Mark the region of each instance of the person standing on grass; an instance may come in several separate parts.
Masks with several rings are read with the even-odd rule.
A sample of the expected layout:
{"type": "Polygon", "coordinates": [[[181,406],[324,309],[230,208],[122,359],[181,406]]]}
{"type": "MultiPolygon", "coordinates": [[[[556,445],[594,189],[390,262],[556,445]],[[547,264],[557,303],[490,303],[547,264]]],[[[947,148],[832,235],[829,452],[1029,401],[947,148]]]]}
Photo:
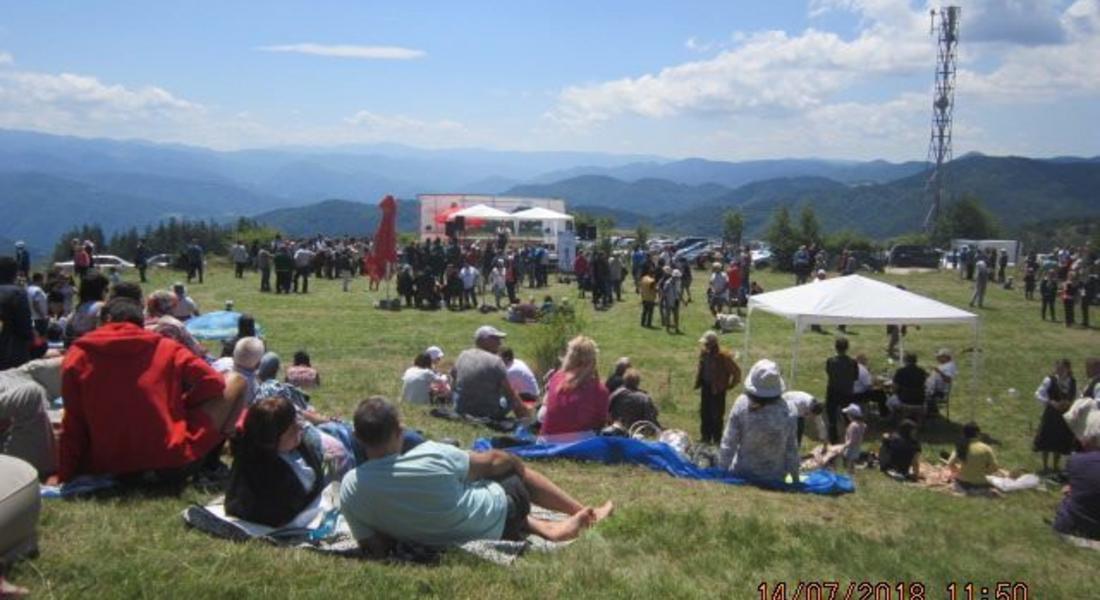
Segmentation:
{"type": "Polygon", "coordinates": [[[610,287],[615,296],[615,301],[622,302],[622,282],[624,275],[624,266],[617,252],[612,254],[608,262],[610,287]]]}
{"type": "Polygon", "coordinates": [[[239,279],[243,278],[244,272],[250,263],[250,258],[247,247],[244,245],[243,241],[238,239],[234,245],[230,248],[230,256],[234,264],[235,270],[235,277],[239,279]]]}
{"type": "Polygon", "coordinates": [[[650,268],[646,266],[643,271],[638,283],[642,306],[641,319],[641,326],[644,328],[652,328],[653,314],[657,299],[658,294],[657,285],[657,280],[653,275],[650,268]]]}
{"type": "Polygon", "coordinates": [[[291,291],[291,283],[294,267],[294,261],[289,248],[286,244],[280,244],[277,248],[273,260],[273,265],[276,277],[275,294],[289,294],[291,291]]]}
{"type": "Polygon", "coordinates": [[[480,274],[476,267],[471,263],[465,263],[459,271],[458,278],[460,279],[462,288],[460,305],[462,309],[472,308],[474,309],[478,308],[477,283],[480,278],[480,274]]]}
{"type": "Polygon", "coordinates": [[[1069,271],[1066,280],[1062,285],[1061,293],[1061,297],[1063,304],[1065,323],[1066,327],[1072,327],[1075,323],[1075,306],[1077,298],[1079,294],[1079,286],[1076,280],[1076,276],[1074,271],[1069,271]]]}
{"type": "Polygon", "coordinates": [[[723,420],[726,410],[726,396],[728,391],[736,386],[741,377],[741,371],[730,352],[720,348],[718,334],[714,331],[708,331],[698,340],[702,346],[699,356],[694,388],[700,390],[700,406],[701,442],[705,444],[717,444],[721,441],[723,420]]]}
{"type": "Polygon", "coordinates": [[[256,261],[256,265],[261,274],[260,293],[266,293],[271,291],[271,280],[270,280],[273,262],[271,252],[265,247],[257,248],[256,261]]]}
{"type": "Polygon", "coordinates": [[[149,252],[144,239],[139,239],[135,250],[134,263],[139,273],[140,283],[147,283],[146,273],[148,265],[149,252]]]}
{"type": "Polygon", "coordinates": [[[305,242],[294,252],[293,259],[294,266],[293,285],[293,289],[294,293],[308,294],[309,280],[312,273],[313,262],[315,257],[315,253],[309,249],[305,242]]]}
{"type": "Polygon", "coordinates": [[[728,276],[724,271],[720,262],[715,262],[712,266],[712,272],[708,284],[708,303],[712,316],[716,317],[725,307],[729,305],[730,283],[728,276]]]}
{"type": "Polygon", "coordinates": [[[1029,258],[1028,262],[1024,265],[1024,296],[1026,300],[1033,300],[1037,281],[1037,268],[1029,258]]]}
{"type": "Polygon", "coordinates": [[[835,444],[839,442],[838,424],[840,408],[851,403],[854,387],[859,377],[859,367],[857,362],[848,355],[849,342],[846,337],[841,336],[836,339],[834,343],[836,355],[826,360],[825,369],[828,378],[826,394],[826,404],[827,436],[830,443],[835,444]]]}
{"type": "Polygon", "coordinates": [[[1056,278],[1056,271],[1051,268],[1046,274],[1040,285],[1041,311],[1042,319],[1046,320],[1047,311],[1048,307],[1052,321],[1057,321],[1055,310],[1055,301],[1058,294],[1058,284],[1056,278]]]}
{"type": "Polygon", "coordinates": [[[1077,397],[1077,384],[1072,372],[1070,361],[1064,358],[1057,361],[1053,373],[1044,378],[1035,393],[1035,398],[1043,407],[1043,411],[1033,445],[1033,450],[1041,454],[1043,468],[1046,472],[1051,466],[1055,472],[1059,471],[1061,456],[1071,454],[1076,449],[1076,441],[1063,416],[1077,397]]]}
{"type": "Polygon", "coordinates": [[[387,557],[397,541],[440,547],[451,546],[475,540],[496,539],[523,541],[531,533],[552,541],[574,540],[587,528],[610,516],[615,506],[609,501],[594,509],[581,504],[540,473],[527,466],[520,459],[504,451],[468,452],[443,444],[427,441],[402,454],[403,434],[398,408],[377,395],[361,402],[354,415],[355,438],[364,446],[368,459],[343,478],[340,493],[340,509],[360,547],[377,559],[387,557]],[[543,520],[530,515],[532,504],[571,516],[561,521],[543,520]]]}
{"type": "Polygon", "coordinates": [[[192,239],[190,244],[186,247],[185,252],[188,266],[187,283],[192,283],[193,278],[197,276],[200,284],[204,283],[204,250],[199,244],[197,239],[192,239]]]}
{"type": "Polygon", "coordinates": [[[682,333],[680,327],[680,305],[682,294],[682,274],[678,269],[674,269],[661,286],[660,296],[661,295],[662,312],[666,318],[665,324],[666,332],[682,333]]]}
{"type": "Polygon", "coordinates": [[[979,308],[982,308],[984,304],[984,299],[990,276],[990,270],[985,260],[983,259],[976,262],[976,269],[974,291],[969,306],[974,307],[976,303],[979,308]]]}

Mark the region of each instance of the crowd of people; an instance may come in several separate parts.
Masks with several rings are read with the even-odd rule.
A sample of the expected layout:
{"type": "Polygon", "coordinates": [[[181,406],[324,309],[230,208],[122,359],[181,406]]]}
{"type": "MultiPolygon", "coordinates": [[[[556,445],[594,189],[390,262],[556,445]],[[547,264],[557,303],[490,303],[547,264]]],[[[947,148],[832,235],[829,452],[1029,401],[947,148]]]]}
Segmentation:
{"type": "MultiPolygon", "coordinates": [[[[659,404],[642,386],[643,374],[628,356],[620,358],[606,381],[598,375],[599,350],[595,340],[581,334],[567,343],[558,367],[541,377],[505,343],[506,333],[488,324],[479,328],[448,370],[438,345],[418,353],[400,378],[402,389],[398,402],[375,396],[359,403],[350,422],[319,412],[308,394],[322,379],[306,352],[298,351],[280,379],[281,360],[258,335],[251,316],[240,317],[238,333],[214,356],[188,332],[185,322],[201,313],[184,282],[146,294],[137,282],[113,281],[91,265],[73,272],[35,273],[18,257],[0,258],[0,419],[9,421],[2,450],[32,463],[43,479],[109,475],[127,483],[222,481],[228,514],[277,527],[294,523],[330,483],[340,483],[341,510],[364,551],[382,557],[400,541],[442,546],[477,539],[520,539],[532,533],[550,540],[568,540],[613,513],[612,502],[588,507],[507,451],[467,452],[404,427],[401,407],[444,405],[463,415],[487,419],[513,418],[531,427],[544,442],[567,442],[599,435],[629,435],[639,423],[661,428],[659,404]],[[55,438],[46,411],[59,396],[65,403],[60,437],[55,438]],[[548,521],[531,515],[533,504],[568,515],[563,521],[548,521]],[[233,458],[230,468],[221,459],[226,450],[233,458]]],[[[920,429],[949,397],[958,372],[950,349],[941,349],[927,371],[911,351],[891,376],[872,375],[864,353],[851,358],[849,339],[837,336],[834,355],[825,362],[825,402],[804,391],[788,389],[776,362],[760,359],[744,373],[715,330],[700,337],[694,388],[699,390],[699,445],[713,448],[716,467],[751,481],[772,484],[798,481],[803,434],[841,447],[839,458],[849,470],[864,461],[869,420],[877,414],[882,435],[878,467],[899,478],[921,477],[920,429]],[[742,387],[728,408],[728,393],[742,387]]],[[[1085,365],[1090,382],[1079,389],[1068,360],[1060,360],[1034,393],[1043,409],[1033,448],[1057,475],[1064,456],[1069,489],[1054,521],[1057,531],[1100,539],[1100,406],[1096,398],[1100,359],[1085,365]]],[[[507,239],[468,245],[437,240],[403,247],[397,279],[398,292],[410,306],[476,308],[486,285],[497,299],[519,306],[519,285],[548,286],[549,254],[542,246],[509,247],[507,239]]],[[[650,253],[639,247],[626,256],[583,250],[573,268],[580,289],[601,309],[621,301],[623,280],[629,271],[642,305],[641,326],[651,327],[654,309],[659,303],[662,326],[680,331],[679,306],[690,301],[690,265],[678,264],[668,249],[650,253]]],[[[261,291],[269,291],[269,269],[276,270],[275,291],[307,293],[312,274],[339,279],[364,269],[372,248],[361,241],[318,239],[275,242],[251,251],[239,242],[229,251],[237,278],[253,267],[261,273],[261,291]]],[[[742,306],[752,292],[750,252],[733,248],[710,264],[706,303],[714,315],[742,306]]],[[[960,488],[985,488],[998,466],[993,449],[982,441],[977,423],[967,423],[947,462],[960,488]]],[[[1092,274],[1089,260],[1082,255],[1042,274],[1069,283],[1092,274]]],[[[800,247],[810,265],[824,261],[824,251],[800,247]]],[[[188,279],[204,280],[200,248],[188,279]]],[[[79,243],[73,252],[91,254],[95,250],[79,243]]]]}

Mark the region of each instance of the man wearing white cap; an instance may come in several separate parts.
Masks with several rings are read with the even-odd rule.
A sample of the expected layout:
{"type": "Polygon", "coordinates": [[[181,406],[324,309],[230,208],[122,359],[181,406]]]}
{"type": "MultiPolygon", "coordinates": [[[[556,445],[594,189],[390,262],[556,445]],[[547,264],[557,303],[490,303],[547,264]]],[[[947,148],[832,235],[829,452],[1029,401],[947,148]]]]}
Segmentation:
{"type": "Polygon", "coordinates": [[[796,420],[782,396],[785,386],[776,362],[764,358],[755,364],[744,381],[745,392],[738,397],[730,412],[721,444],[718,466],[736,475],[758,482],[781,483],[789,476],[794,484],[798,482],[799,463],[796,420]]]}
{"type": "Polygon", "coordinates": [[[477,328],[474,338],[475,347],[462,351],[455,363],[455,409],[460,413],[479,417],[504,418],[511,409],[520,418],[528,416],[529,412],[509,383],[506,365],[497,354],[506,333],[488,325],[477,328]]]}

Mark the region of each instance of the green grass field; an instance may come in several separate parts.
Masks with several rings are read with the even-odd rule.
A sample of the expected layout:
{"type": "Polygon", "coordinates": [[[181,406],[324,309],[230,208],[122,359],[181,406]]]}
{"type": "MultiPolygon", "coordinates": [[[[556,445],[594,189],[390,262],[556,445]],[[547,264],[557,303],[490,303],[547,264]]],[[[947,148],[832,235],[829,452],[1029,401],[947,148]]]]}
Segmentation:
{"type": "MultiPolygon", "coordinates": [[[[266,546],[223,542],[185,528],[178,515],[187,504],[211,498],[191,488],[178,497],[45,502],[41,523],[41,557],[16,567],[10,578],[40,597],[410,597],[702,597],[757,598],[760,582],[836,581],[847,582],[923,582],[929,598],[945,598],[949,581],[987,586],[1003,581],[1027,583],[1033,598],[1095,598],[1100,555],[1061,543],[1046,524],[1062,494],[1057,489],[1021,492],[999,500],[954,497],[889,480],[875,471],[856,472],[857,493],[833,499],[679,480],[637,468],[554,462],[539,467],[587,504],[614,499],[618,512],[563,552],[525,557],[513,568],[499,568],[454,551],[437,567],[413,567],[344,560],[266,546]]],[[[220,309],[226,299],[258,317],[270,346],[287,360],[297,348],[309,349],[325,383],[313,396],[320,410],[349,416],[358,400],[372,394],[398,395],[400,375],[416,353],[432,343],[443,347],[449,361],[470,344],[474,328],[487,322],[502,328],[521,359],[531,351],[531,327],[504,323],[499,315],[418,311],[382,312],[370,307],[380,294],[365,292],[365,281],[355,281],[352,293],[341,293],[339,281],[312,281],[309,296],[259,295],[257,274],[236,281],[228,270],[216,268],[190,292],[204,310],[220,309]]],[[[975,389],[971,387],[970,329],[945,326],[911,330],[905,344],[927,364],[938,346],[955,348],[961,371],[952,406],[952,421],[977,420],[994,440],[1000,462],[1009,469],[1038,470],[1039,460],[1029,449],[1040,410],[1031,395],[1056,358],[1069,356],[1083,385],[1082,359],[1096,352],[1097,333],[1041,322],[1037,302],[1026,302],[1021,292],[990,289],[983,315],[983,368],[975,389]]],[[[684,336],[638,328],[639,302],[633,292],[607,313],[584,306],[587,333],[600,343],[602,376],[619,355],[629,355],[643,374],[643,385],[661,402],[662,422],[698,434],[697,395],[692,388],[698,338],[711,321],[704,302],[691,303],[682,312],[684,336]]],[[[788,371],[793,334],[790,323],[767,315],[753,315],[751,357],[773,357],[788,371]]],[[[802,340],[797,387],[821,395],[824,390],[823,360],[831,353],[833,336],[808,333],[802,340]]],[[[965,306],[970,290],[952,274],[887,275],[885,279],[957,306],[965,306]]],[[[404,420],[434,437],[453,436],[467,444],[487,431],[432,419],[420,408],[406,408],[404,420]]],[[[849,328],[854,352],[867,352],[877,373],[887,369],[883,327],[849,328]]],[[[927,458],[949,448],[955,428],[942,425],[924,433],[927,458]]],[[[790,276],[764,272],[761,281],[768,290],[790,285],[790,276]]],[[[169,285],[178,273],[155,273],[145,292],[169,285]]],[[[744,353],[743,333],[723,336],[723,344],[744,353]]],[[[555,287],[553,295],[575,297],[573,288],[555,287]]],[[[702,299],[701,272],[692,291],[702,299]]]]}

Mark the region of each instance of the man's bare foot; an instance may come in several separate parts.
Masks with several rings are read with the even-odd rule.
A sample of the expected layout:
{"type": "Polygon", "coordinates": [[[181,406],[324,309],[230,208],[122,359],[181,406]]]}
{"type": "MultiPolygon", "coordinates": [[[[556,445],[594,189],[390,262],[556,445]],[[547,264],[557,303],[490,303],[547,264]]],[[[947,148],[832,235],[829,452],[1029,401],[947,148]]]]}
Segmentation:
{"type": "Polygon", "coordinates": [[[12,598],[25,596],[29,594],[29,590],[25,588],[15,585],[9,582],[2,577],[0,577],[0,598],[12,598]]]}
{"type": "Polygon", "coordinates": [[[590,509],[593,512],[594,516],[593,524],[602,520],[612,515],[614,511],[614,505],[612,501],[608,500],[601,506],[590,509]]]}
{"type": "Polygon", "coordinates": [[[548,540],[557,542],[571,540],[577,538],[584,529],[589,526],[592,521],[591,509],[586,508],[561,521],[551,521],[539,519],[530,516],[527,518],[528,528],[535,534],[548,540]]]}

